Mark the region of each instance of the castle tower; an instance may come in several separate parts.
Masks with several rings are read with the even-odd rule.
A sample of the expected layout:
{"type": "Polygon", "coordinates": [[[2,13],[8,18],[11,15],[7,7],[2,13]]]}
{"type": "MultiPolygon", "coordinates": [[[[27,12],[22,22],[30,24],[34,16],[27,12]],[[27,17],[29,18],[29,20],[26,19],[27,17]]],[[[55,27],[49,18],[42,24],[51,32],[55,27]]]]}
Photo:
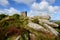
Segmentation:
{"type": "Polygon", "coordinates": [[[27,11],[23,12],[21,12],[21,16],[23,17],[27,17],[27,11]]]}

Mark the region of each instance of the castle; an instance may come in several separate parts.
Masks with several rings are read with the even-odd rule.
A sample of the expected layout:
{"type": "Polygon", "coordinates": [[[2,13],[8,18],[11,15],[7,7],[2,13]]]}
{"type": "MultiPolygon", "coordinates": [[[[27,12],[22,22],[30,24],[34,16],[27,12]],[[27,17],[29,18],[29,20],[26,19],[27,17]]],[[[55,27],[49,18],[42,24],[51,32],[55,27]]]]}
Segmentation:
{"type": "Polygon", "coordinates": [[[23,12],[21,12],[21,16],[23,17],[27,17],[27,11],[23,12]]]}

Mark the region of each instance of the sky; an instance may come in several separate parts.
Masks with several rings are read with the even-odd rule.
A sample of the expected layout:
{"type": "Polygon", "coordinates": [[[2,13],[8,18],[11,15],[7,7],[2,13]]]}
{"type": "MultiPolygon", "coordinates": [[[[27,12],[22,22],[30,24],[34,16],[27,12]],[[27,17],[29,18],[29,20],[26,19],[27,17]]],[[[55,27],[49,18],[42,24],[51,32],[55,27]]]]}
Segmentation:
{"type": "Polygon", "coordinates": [[[29,16],[42,15],[47,15],[51,16],[51,20],[60,20],[60,0],[0,0],[0,14],[4,13],[3,14],[11,15],[16,14],[14,13],[20,14],[20,12],[22,12],[27,11],[28,15],[29,16]]]}

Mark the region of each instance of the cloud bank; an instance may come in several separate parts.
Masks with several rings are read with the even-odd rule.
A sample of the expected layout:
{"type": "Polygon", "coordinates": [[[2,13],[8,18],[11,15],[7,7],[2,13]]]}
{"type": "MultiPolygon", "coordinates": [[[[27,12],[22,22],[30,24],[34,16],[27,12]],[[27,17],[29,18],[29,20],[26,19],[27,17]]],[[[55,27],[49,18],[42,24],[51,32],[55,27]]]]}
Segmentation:
{"type": "Polygon", "coordinates": [[[37,0],[13,0],[18,3],[23,3],[28,5],[36,1],[37,0]]]}
{"type": "Polygon", "coordinates": [[[34,15],[32,14],[39,15],[43,15],[41,14],[46,15],[51,15],[55,13],[59,10],[59,6],[51,6],[50,3],[45,0],[43,0],[39,3],[34,2],[31,7],[31,9],[29,13],[29,16],[34,15]]]}
{"type": "Polygon", "coordinates": [[[0,0],[0,5],[5,6],[9,4],[8,0],[0,0]]]}
{"type": "MultiPolygon", "coordinates": [[[[14,1],[19,4],[20,3],[27,4],[28,5],[33,3],[37,1],[38,0],[11,0],[14,1]]],[[[0,5],[5,6],[9,4],[9,1],[7,0],[0,0],[0,5]]],[[[54,3],[56,1],[54,0],[40,0],[42,1],[46,1],[50,3],[54,3]]]]}
{"type": "Polygon", "coordinates": [[[16,14],[14,13],[19,13],[21,12],[12,7],[8,8],[10,9],[6,9],[0,10],[0,13],[11,15],[16,14]]]}
{"type": "Polygon", "coordinates": [[[50,3],[51,4],[55,3],[55,0],[44,0],[50,3]]]}

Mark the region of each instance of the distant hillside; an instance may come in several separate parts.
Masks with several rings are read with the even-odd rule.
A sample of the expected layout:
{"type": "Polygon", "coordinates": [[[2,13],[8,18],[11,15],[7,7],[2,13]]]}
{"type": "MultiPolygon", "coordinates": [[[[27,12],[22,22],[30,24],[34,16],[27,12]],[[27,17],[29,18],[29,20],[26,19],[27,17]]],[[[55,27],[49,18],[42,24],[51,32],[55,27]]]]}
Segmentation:
{"type": "Polygon", "coordinates": [[[60,20],[51,20],[51,21],[56,23],[60,25],[60,20]]]}

